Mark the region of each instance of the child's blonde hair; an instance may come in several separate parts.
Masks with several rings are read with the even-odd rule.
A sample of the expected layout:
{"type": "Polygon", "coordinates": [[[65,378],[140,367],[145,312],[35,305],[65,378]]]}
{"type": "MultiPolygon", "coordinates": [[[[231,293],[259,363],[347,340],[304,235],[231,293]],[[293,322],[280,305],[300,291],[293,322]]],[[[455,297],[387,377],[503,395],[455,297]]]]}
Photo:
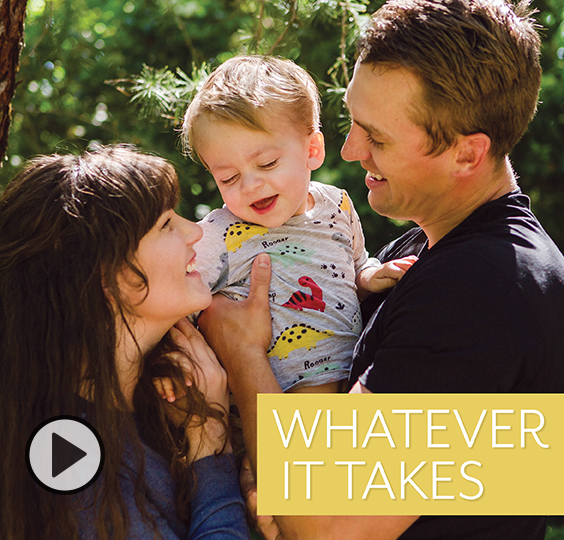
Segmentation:
{"type": "Polygon", "coordinates": [[[204,114],[209,114],[220,120],[237,124],[254,130],[267,131],[264,122],[264,114],[269,112],[273,105],[285,106],[293,124],[304,127],[309,135],[320,128],[320,99],[318,89],[313,79],[307,72],[292,61],[275,57],[261,56],[237,56],[226,61],[213,72],[191,102],[185,114],[182,130],[182,138],[183,146],[194,159],[200,159],[195,145],[194,126],[196,119],[204,114]]]}

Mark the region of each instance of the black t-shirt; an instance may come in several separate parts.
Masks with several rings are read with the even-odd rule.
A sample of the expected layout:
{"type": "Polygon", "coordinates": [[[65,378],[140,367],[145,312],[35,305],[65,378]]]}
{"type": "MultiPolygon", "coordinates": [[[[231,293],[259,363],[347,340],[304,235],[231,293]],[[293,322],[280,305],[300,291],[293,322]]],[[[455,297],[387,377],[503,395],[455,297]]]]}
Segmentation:
{"type": "MultiPolygon", "coordinates": [[[[429,250],[422,230],[414,228],[378,254],[382,261],[417,253],[419,259],[384,300],[383,296],[369,299],[363,310],[376,309],[360,339],[355,355],[350,382],[351,386],[358,380],[371,391],[377,393],[470,393],[475,392],[564,393],[564,257],[529,210],[529,198],[517,191],[483,205],[429,250]]],[[[403,535],[401,539],[543,539],[545,519],[536,517],[487,516],[451,517],[422,517],[403,535]]]]}

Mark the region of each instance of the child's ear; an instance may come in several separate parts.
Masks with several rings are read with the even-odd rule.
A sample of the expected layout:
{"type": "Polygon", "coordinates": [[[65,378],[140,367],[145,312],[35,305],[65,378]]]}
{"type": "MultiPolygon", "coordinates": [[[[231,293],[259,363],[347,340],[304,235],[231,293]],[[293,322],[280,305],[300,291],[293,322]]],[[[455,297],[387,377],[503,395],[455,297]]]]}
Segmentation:
{"type": "Polygon", "coordinates": [[[479,169],[486,159],[491,146],[491,139],[485,133],[477,133],[465,136],[458,141],[455,162],[455,176],[462,178],[472,175],[479,169]]]}
{"type": "Polygon", "coordinates": [[[320,131],[316,131],[311,134],[309,139],[308,158],[307,165],[310,170],[315,170],[319,168],[323,163],[325,156],[324,136],[320,131]]]}

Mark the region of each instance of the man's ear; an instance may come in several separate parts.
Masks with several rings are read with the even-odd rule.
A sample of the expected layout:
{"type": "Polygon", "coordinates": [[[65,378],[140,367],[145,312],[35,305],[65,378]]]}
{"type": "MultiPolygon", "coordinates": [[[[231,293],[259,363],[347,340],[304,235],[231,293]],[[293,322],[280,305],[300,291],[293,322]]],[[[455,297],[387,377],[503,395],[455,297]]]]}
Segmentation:
{"type": "Polygon", "coordinates": [[[481,167],[487,158],[491,145],[491,139],[485,133],[476,133],[471,135],[461,136],[456,146],[455,163],[455,176],[462,178],[472,175],[481,167]]]}
{"type": "Polygon", "coordinates": [[[319,168],[323,164],[325,156],[324,135],[319,131],[314,131],[309,137],[308,159],[307,164],[308,168],[313,171],[319,168]]]}

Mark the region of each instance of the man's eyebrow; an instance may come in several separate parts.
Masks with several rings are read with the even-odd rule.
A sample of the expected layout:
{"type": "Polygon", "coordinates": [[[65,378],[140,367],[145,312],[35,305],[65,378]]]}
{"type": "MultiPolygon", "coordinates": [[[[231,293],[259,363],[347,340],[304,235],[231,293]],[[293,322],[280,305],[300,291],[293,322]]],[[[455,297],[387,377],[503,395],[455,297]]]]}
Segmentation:
{"type": "Polygon", "coordinates": [[[356,124],[372,136],[384,138],[389,138],[385,133],[381,131],[377,128],[369,124],[364,123],[354,119],[350,113],[350,109],[347,102],[348,87],[343,97],[343,102],[348,111],[352,122],[356,124]]]}
{"type": "Polygon", "coordinates": [[[377,128],[369,124],[366,124],[357,120],[352,119],[354,120],[352,121],[357,124],[361,128],[372,136],[383,138],[389,138],[385,133],[381,131],[377,128]]]}

